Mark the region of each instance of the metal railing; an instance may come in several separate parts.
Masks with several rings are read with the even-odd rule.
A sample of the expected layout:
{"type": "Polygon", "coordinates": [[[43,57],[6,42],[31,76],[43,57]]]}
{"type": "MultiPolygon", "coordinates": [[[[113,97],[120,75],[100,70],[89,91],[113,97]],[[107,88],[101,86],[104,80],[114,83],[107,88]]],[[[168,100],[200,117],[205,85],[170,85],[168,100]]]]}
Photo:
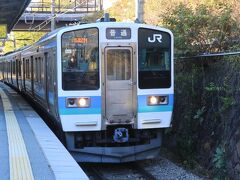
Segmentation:
{"type": "Polygon", "coordinates": [[[203,58],[217,57],[230,56],[240,56],[240,51],[237,51],[233,52],[224,52],[212,53],[208,53],[192,56],[181,56],[174,59],[175,60],[189,60],[203,58]]]}
{"type": "MultiPolygon", "coordinates": [[[[84,13],[95,12],[101,10],[102,10],[102,0],[55,0],[55,12],[58,13],[68,12],[69,13],[84,13]],[[78,6],[78,4],[81,4],[81,6],[78,6]]],[[[51,0],[32,0],[28,7],[27,7],[25,12],[30,13],[51,13],[51,0]]]]}

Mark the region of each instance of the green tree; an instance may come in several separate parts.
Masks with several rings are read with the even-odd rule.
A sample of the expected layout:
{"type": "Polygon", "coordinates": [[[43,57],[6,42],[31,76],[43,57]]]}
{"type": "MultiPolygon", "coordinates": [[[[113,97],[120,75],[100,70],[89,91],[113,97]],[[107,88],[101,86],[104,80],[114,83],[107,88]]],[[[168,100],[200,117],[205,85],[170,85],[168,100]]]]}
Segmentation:
{"type": "Polygon", "coordinates": [[[225,51],[231,49],[235,44],[235,40],[239,35],[239,29],[236,22],[232,17],[232,7],[221,4],[217,6],[213,9],[209,6],[201,4],[195,7],[196,9],[189,7],[182,3],[181,3],[169,14],[163,15],[163,22],[166,26],[172,30],[175,36],[175,48],[177,49],[177,53],[187,53],[196,54],[208,52],[214,52],[225,51]]]}
{"type": "Polygon", "coordinates": [[[97,22],[95,21],[103,17],[104,13],[103,11],[99,11],[97,12],[96,12],[90,15],[85,16],[82,18],[82,22],[87,23],[92,23],[97,22]]]}
{"type": "Polygon", "coordinates": [[[2,38],[6,38],[7,32],[7,26],[5,25],[1,25],[0,23],[0,40],[2,38]]]}
{"type": "Polygon", "coordinates": [[[47,34],[44,32],[12,32],[10,38],[8,42],[7,40],[3,51],[5,53],[6,53],[25,46],[28,45],[30,45],[34,43],[40,39],[44,34],[47,34]],[[16,47],[13,46],[16,45],[16,47]]]}
{"type": "Polygon", "coordinates": [[[117,21],[134,21],[135,19],[135,0],[120,0],[116,2],[115,2],[112,7],[105,11],[107,12],[111,15],[109,16],[112,17],[116,18],[117,21]]]}

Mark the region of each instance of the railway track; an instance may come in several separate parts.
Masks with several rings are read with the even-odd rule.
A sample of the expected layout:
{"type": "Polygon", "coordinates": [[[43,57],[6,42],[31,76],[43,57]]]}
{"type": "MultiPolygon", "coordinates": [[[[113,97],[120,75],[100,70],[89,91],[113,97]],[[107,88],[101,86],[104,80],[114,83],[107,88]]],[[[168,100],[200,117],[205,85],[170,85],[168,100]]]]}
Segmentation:
{"type": "Polygon", "coordinates": [[[136,162],[134,164],[133,162],[131,168],[135,169],[137,172],[141,174],[143,179],[151,180],[155,180],[158,178],[155,177],[150,173],[143,168],[136,162]]]}
{"type": "Polygon", "coordinates": [[[170,180],[174,179],[195,180],[202,180],[206,178],[199,176],[195,175],[172,162],[165,158],[156,158],[156,159],[140,161],[128,163],[116,164],[111,163],[106,164],[102,163],[83,163],[79,164],[89,177],[90,180],[157,180],[170,180]]]}
{"type": "Polygon", "coordinates": [[[80,165],[83,170],[88,176],[90,180],[107,180],[107,178],[105,178],[101,171],[100,172],[97,166],[98,165],[86,164],[80,164],[80,165]]]}
{"type": "Polygon", "coordinates": [[[111,179],[118,180],[130,179],[145,180],[156,180],[156,178],[151,174],[139,165],[138,164],[137,162],[132,162],[134,163],[114,164],[80,164],[81,167],[89,177],[90,180],[113,180],[111,179]]]}

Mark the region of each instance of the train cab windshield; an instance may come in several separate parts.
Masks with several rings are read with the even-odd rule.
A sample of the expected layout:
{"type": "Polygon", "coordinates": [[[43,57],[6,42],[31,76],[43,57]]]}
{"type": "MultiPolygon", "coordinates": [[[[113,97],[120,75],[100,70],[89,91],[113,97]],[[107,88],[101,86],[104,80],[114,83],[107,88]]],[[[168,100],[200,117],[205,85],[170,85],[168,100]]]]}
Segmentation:
{"type": "Polygon", "coordinates": [[[165,88],[169,88],[171,85],[171,37],[168,33],[160,31],[147,29],[145,28],[140,28],[138,32],[138,38],[139,36],[138,43],[139,41],[138,48],[138,66],[139,88],[144,89],[165,88]]]}
{"type": "Polygon", "coordinates": [[[98,28],[90,28],[89,29],[85,29],[67,32],[62,35],[62,50],[61,48],[62,54],[62,90],[95,90],[99,89],[99,57],[98,28]]]}

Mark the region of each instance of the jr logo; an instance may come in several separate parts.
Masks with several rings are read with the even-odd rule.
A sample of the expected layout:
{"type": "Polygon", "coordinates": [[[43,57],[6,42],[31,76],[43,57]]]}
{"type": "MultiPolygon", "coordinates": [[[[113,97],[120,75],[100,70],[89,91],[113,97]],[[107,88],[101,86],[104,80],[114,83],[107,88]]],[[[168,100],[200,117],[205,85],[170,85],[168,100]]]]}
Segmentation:
{"type": "Polygon", "coordinates": [[[160,43],[162,43],[162,35],[160,34],[153,34],[153,38],[151,40],[151,37],[148,37],[148,42],[153,43],[157,41],[160,43]]]}

